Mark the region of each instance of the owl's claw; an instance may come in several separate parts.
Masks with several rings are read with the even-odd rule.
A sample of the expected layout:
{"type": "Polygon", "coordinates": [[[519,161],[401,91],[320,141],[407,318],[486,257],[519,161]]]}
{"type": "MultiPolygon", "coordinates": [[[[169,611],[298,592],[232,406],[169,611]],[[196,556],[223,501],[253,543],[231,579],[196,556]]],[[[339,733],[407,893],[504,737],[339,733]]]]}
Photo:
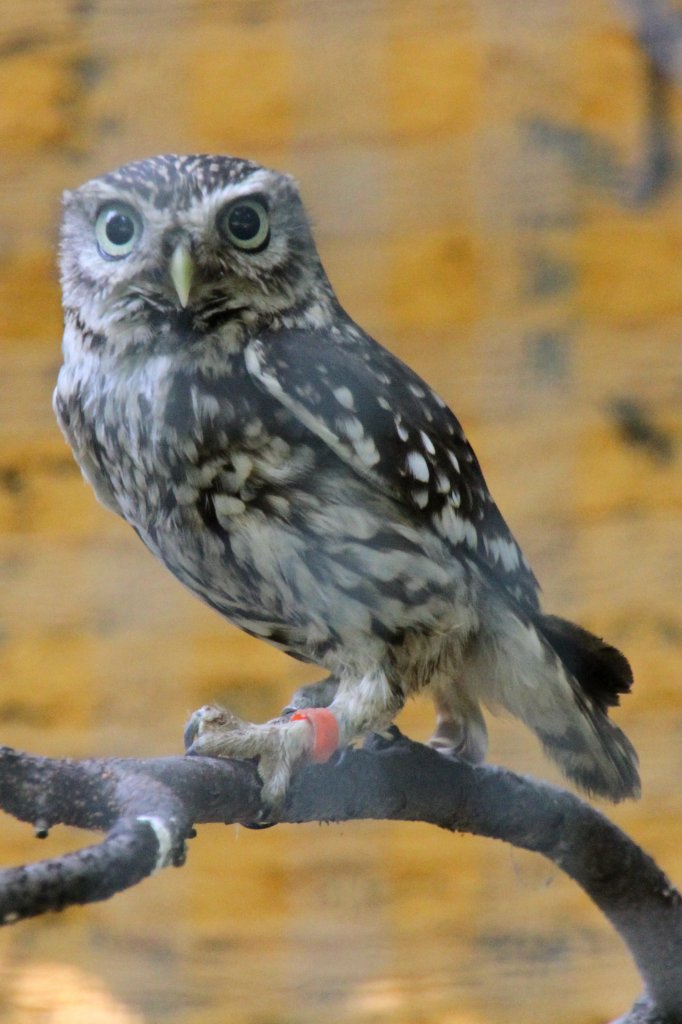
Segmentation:
{"type": "Polygon", "coordinates": [[[363,745],[365,749],[374,752],[379,752],[389,749],[393,749],[401,743],[410,743],[397,726],[392,725],[382,731],[375,731],[368,734],[363,745]]]}
{"type": "Polygon", "coordinates": [[[184,732],[186,752],[192,755],[258,760],[258,773],[262,780],[262,801],[272,809],[282,806],[294,769],[304,761],[325,762],[338,746],[338,725],[332,713],[326,709],[311,709],[297,712],[289,718],[278,718],[262,724],[246,722],[226,709],[215,705],[206,705],[193,713],[188,722],[184,732]]]}

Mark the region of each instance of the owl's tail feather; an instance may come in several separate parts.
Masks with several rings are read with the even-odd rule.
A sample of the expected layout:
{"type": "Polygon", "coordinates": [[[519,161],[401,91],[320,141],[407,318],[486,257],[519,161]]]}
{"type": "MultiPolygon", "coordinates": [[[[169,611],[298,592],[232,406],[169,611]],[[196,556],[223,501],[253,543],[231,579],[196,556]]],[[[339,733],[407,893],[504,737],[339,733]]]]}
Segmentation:
{"type": "Polygon", "coordinates": [[[604,713],[611,707],[620,704],[620,695],[628,693],[633,685],[633,674],[627,658],[617,649],[579,625],[553,615],[540,615],[535,623],[543,636],[559,657],[564,666],[578,681],[584,691],[604,713]]]}
{"type": "Polygon", "coordinates": [[[581,627],[556,617],[536,613],[531,616],[491,600],[492,627],[471,649],[467,678],[471,679],[476,695],[492,708],[504,708],[524,722],[535,732],[547,753],[571,780],[588,793],[605,797],[615,802],[640,795],[637,754],[624,733],[609,719],[607,712],[632,685],[632,674],[626,658],[617,650],[581,627]]]}
{"type": "Polygon", "coordinates": [[[589,793],[604,796],[616,802],[629,797],[638,797],[640,793],[637,754],[627,737],[608,717],[608,708],[618,704],[620,695],[630,691],[633,681],[632,671],[626,657],[618,650],[582,627],[552,615],[537,616],[535,624],[541,636],[556,654],[566,672],[566,676],[578,714],[568,726],[558,731],[534,728],[546,751],[572,780],[589,793]]]}

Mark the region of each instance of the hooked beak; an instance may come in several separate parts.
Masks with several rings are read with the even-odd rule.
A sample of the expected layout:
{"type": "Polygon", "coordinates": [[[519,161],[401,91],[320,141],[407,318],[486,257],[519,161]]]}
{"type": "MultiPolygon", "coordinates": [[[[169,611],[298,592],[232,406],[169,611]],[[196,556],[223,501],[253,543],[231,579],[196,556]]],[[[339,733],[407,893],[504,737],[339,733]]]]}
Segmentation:
{"type": "Polygon", "coordinates": [[[176,246],[172,254],[169,265],[170,275],[180,303],[184,309],[187,305],[195,269],[193,260],[186,243],[180,242],[176,246]]]}

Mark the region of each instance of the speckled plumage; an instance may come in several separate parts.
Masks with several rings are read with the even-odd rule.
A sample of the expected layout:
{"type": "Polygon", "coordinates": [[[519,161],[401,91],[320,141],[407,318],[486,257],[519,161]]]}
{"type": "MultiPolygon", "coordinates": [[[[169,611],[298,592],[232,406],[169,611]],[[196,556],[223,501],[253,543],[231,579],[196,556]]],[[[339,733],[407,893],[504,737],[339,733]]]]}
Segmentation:
{"type": "MultiPolygon", "coordinates": [[[[631,685],[626,658],[581,628],[540,612],[537,582],[488,491],[475,455],[449,408],[417,375],[363,332],[342,309],[320,263],[295,183],[289,177],[242,160],[217,156],[164,156],[127,165],[66,195],[61,251],[65,320],[64,359],[55,394],[56,414],[87,479],[103,503],[130,522],[143,541],[183,583],[238,626],[299,658],[327,666],[336,685],[323,688],[346,742],[389,724],[408,695],[429,687],[439,712],[434,744],[479,761],[485,754],[486,734],[479,704],[505,708],[532,728],[566,773],[586,789],[618,799],[638,791],[635,751],[605,713],[631,685]]],[[[285,720],[254,728],[199,713],[191,730],[197,752],[260,754],[267,798],[281,800],[293,764],[306,755],[305,729],[285,720]]],[[[301,704],[322,700],[319,687],[300,697],[301,704]]]]}

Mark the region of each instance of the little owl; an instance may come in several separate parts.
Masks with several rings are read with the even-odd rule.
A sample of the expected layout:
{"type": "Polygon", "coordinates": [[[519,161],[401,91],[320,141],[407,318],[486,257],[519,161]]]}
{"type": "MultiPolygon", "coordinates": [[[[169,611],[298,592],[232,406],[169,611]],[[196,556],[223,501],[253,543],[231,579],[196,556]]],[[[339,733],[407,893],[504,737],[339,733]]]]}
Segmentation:
{"type": "Polygon", "coordinates": [[[508,711],[532,729],[549,755],[582,789],[616,800],[638,794],[637,754],[606,713],[631,686],[631,669],[622,653],[579,626],[540,611],[537,581],[488,490],[478,462],[455,415],[423,380],[365,333],[340,306],[322,265],[293,179],[240,158],[168,155],[131,163],[66,194],[61,246],[61,271],[65,314],[64,359],[54,397],[55,412],[78,462],[101,502],[129,522],[147,547],[194,593],[239,627],[301,660],[323,666],[330,674],[323,682],[300,690],[281,717],[263,725],[248,724],[215,705],[195,711],[186,731],[191,753],[258,758],[265,804],[280,804],[298,763],[319,760],[371,731],[386,731],[408,696],[427,690],[437,706],[434,747],[476,763],[485,757],[488,736],[480,705],[508,711]]]}

